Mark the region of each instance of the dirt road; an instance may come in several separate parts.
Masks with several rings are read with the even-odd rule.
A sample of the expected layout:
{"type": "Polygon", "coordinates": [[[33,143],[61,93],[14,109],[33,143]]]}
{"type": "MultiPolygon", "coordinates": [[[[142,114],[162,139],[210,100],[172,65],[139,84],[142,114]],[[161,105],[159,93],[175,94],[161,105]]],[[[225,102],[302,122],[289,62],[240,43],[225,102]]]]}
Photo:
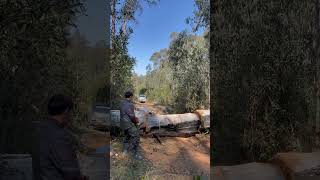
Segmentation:
{"type": "Polygon", "coordinates": [[[150,111],[156,114],[166,114],[171,113],[171,109],[170,107],[162,106],[164,105],[159,105],[152,103],[148,102],[144,103],[140,103],[136,102],[135,104],[135,108],[140,109],[147,111],[150,111]]]}
{"type": "MultiPolygon", "coordinates": [[[[195,175],[200,176],[209,176],[210,172],[210,136],[203,134],[199,134],[188,138],[171,137],[165,138],[160,138],[161,144],[156,139],[152,138],[141,138],[141,152],[144,158],[144,162],[149,168],[147,172],[149,176],[160,176],[162,177],[168,175],[186,175],[191,176],[195,175]]],[[[135,106],[140,109],[152,111],[157,114],[164,114],[168,113],[168,108],[159,105],[155,105],[151,103],[137,103],[135,106]]],[[[113,157],[112,155],[112,166],[117,167],[120,162],[121,156],[121,140],[110,143],[112,144],[113,157]]]]}
{"type": "Polygon", "coordinates": [[[183,138],[161,138],[161,144],[154,139],[150,138],[141,138],[141,146],[142,152],[145,158],[151,162],[155,167],[165,173],[170,173],[184,175],[191,175],[208,176],[210,172],[210,154],[209,156],[210,144],[209,137],[205,135],[196,135],[195,137],[183,138]]]}

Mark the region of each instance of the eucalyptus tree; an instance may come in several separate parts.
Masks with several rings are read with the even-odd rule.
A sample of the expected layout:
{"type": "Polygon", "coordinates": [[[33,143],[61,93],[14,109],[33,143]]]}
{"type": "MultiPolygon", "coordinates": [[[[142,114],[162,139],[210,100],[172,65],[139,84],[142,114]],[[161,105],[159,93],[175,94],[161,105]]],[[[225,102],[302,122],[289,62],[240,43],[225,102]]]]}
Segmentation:
{"type": "Polygon", "coordinates": [[[31,120],[36,120],[44,116],[46,111],[46,99],[55,92],[62,92],[70,95],[75,89],[71,88],[73,79],[69,72],[70,62],[66,59],[67,33],[67,27],[73,24],[75,17],[83,12],[84,8],[80,0],[52,1],[37,1],[33,0],[29,1],[22,0],[14,1],[0,1],[1,22],[0,33],[1,38],[0,49],[0,93],[2,94],[0,100],[0,117],[1,121],[0,134],[0,152],[25,152],[29,150],[31,120]],[[61,74],[68,75],[62,78],[61,74]],[[25,129],[20,128],[25,126],[25,129]]]}
{"type": "Polygon", "coordinates": [[[312,50],[313,22],[315,13],[313,2],[289,1],[253,1],[249,4],[245,1],[231,1],[216,1],[212,4],[211,45],[211,77],[213,116],[214,121],[213,128],[215,142],[214,146],[216,163],[231,164],[247,161],[262,160],[269,159],[277,152],[303,149],[300,137],[307,137],[305,129],[309,119],[313,119],[308,89],[312,87],[309,78],[314,72],[310,66],[315,66],[311,64],[312,50]]]}

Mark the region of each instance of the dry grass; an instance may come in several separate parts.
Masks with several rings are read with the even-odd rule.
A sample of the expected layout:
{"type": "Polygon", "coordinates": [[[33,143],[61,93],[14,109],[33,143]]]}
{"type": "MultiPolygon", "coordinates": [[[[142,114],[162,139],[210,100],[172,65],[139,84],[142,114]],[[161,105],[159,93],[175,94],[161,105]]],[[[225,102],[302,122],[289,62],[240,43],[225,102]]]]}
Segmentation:
{"type": "Polygon", "coordinates": [[[167,180],[171,179],[178,180],[204,180],[209,179],[208,177],[192,176],[174,174],[167,172],[165,167],[159,167],[155,168],[152,163],[147,160],[136,160],[132,159],[129,155],[125,156],[121,154],[122,146],[121,139],[117,139],[112,141],[111,142],[112,151],[111,160],[111,167],[110,171],[112,180],[125,180],[129,179],[136,180],[167,180]]]}
{"type": "Polygon", "coordinates": [[[122,149],[121,140],[117,139],[111,142],[112,153],[111,158],[111,167],[110,171],[111,175],[111,179],[116,180],[122,180],[133,179],[131,180],[139,179],[143,179],[147,180],[150,172],[153,170],[152,164],[151,163],[146,161],[147,160],[136,160],[132,159],[129,155],[123,155],[121,152],[122,149]]]}

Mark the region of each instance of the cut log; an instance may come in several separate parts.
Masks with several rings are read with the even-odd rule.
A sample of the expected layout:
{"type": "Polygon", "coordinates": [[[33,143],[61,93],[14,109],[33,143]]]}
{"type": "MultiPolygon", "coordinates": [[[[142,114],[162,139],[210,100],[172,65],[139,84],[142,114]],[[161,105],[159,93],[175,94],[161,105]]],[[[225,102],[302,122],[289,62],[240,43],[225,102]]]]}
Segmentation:
{"type": "Polygon", "coordinates": [[[145,126],[143,125],[145,124],[148,112],[143,111],[141,110],[142,111],[137,110],[136,112],[135,110],[135,115],[139,120],[139,124],[137,125],[141,126],[145,126]]]}
{"type": "Polygon", "coordinates": [[[241,180],[239,179],[248,180],[285,180],[284,176],[281,171],[277,166],[271,164],[263,163],[249,163],[247,164],[238,165],[232,166],[221,166],[213,167],[213,170],[212,179],[225,180],[241,180]]]}
{"type": "Polygon", "coordinates": [[[198,132],[198,131],[200,124],[200,119],[198,115],[193,113],[188,113],[184,114],[177,114],[163,115],[159,115],[149,116],[147,120],[147,125],[151,132],[152,131],[157,131],[155,130],[163,129],[169,132],[189,133],[198,132]]]}
{"type": "MultiPolygon", "coordinates": [[[[111,123],[110,121],[111,126],[120,127],[120,110],[110,110],[110,117],[111,115],[110,119],[111,123]]],[[[146,121],[146,115],[147,113],[143,111],[135,110],[134,113],[135,111],[135,115],[139,120],[139,126],[143,125],[146,121]]]]}
{"type": "Polygon", "coordinates": [[[199,115],[198,116],[200,117],[201,124],[201,128],[210,128],[210,110],[196,110],[195,113],[199,115]]]}
{"type": "MultiPolygon", "coordinates": [[[[139,127],[144,130],[144,132],[150,133],[152,132],[157,133],[161,136],[190,136],[189,134],[197,133],[201,124],[200,118],[202,118],[205,124],[204,127],[208,126],[207,122],[210,118],[208,114],[209,111],[199,111],[200,115],[193,113],[180,114],[160,115],[149,114],[149,111],[142,109],[135,110],[135,114],[139,119],[139,127]]],[[[111,126],[115,126],[120,127],[120,110],[111,110],[110,113],[111,126]]]]}
{"type": "Polygon", "coordinates": [[[167,126],[170,124],[176,125],[179,124],[187,122],[191,122],[200,121],[200,119],[197,114],[191,113],[187,113],[183,114],[176,114],[162,115],[158,115],[150,116],[148,119],[148,123],[150,127],[167,126]]]}
{"type": "Polygon", "coordinates": [[[271,161],[272,163],[277,165],[281,168],[285,175],[287,179],[292,180],[312,179],[316,180],[320,179],[320,152],[308,153],[296,153],[292,152],[290,153],[278,153],[271,161]]]}

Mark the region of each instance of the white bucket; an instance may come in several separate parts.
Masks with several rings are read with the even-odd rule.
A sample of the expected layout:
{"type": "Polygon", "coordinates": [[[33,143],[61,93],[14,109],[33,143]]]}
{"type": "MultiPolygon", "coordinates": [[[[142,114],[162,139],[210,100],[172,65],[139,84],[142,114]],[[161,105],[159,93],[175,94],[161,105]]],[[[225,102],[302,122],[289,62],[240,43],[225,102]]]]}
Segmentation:
{"type": "Polygon", "coordinates": [[[112,126],[116,126],[120,127],[120,110],[110,110],[110,116],[111,124],[112,126]]]}

